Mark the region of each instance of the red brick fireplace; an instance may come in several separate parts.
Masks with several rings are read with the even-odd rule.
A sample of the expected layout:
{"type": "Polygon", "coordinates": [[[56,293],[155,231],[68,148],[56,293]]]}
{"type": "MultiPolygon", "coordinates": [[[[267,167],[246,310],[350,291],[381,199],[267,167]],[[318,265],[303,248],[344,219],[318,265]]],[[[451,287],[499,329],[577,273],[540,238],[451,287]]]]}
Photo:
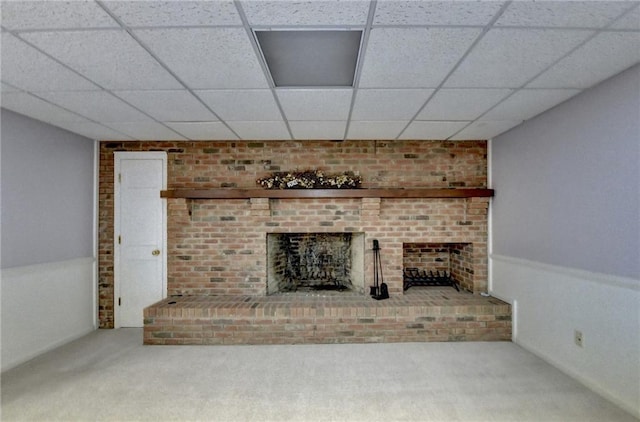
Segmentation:
{"type": "MultiPolygon", "coordinates": [[[[487,288],[487,197],[443,198],[404,197],[400,196],[288,198],[253,197],[234,199],[175,198],[168,194],[168,295],[226,297],[264,297],[274,292],[268,283],[268,238],[274,234],[353,234],[364,250],[354,257],[356,276],[360,283],[353,291],[368,299],[368,286],[372,283],[373,265],[372,240],[379,240],[384,277],[392,297],[403,297],[403,268],[437,263],[448,268],[462,289],[475,293],[485,292],[487,288]],[[426,258],[430,250],[447,258],[426,258]],[[465,255],[464,265],[454,256],[465,255]]],[[[101,142],[100,166],[100,327],[113,327],[113,273],[112,269],[113,221],[113,152],[161,150],[168,152],[168,189],[259,189],[255,180],[276,171],[321,169],[329,173],[352,171],[362,177],[364,189],[471,188],[486,188],[486,143],[482,141],[350,141],[340,142],[318,141],[275,141],[271,142],[101,142]]]]}

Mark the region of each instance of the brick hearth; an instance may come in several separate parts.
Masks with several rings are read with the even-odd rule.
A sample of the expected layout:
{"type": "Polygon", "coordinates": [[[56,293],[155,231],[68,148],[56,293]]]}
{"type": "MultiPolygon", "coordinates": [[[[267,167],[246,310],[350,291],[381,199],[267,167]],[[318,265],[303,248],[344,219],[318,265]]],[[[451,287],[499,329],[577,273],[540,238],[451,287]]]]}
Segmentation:
{"type": "Polygon", "coordinates": [[[497,299],[456,291],[450,287],[413,287],[402,295],[396,295],[386,300],[378,301],[357,295],[313,295],[289,294],[265,296],[191,296],[171,297],[145,309],[144,344],[152,345],[175,344],[292,344],[392,342],[459,341],[507,341],[511,339],[511,306],[497,299]]]}

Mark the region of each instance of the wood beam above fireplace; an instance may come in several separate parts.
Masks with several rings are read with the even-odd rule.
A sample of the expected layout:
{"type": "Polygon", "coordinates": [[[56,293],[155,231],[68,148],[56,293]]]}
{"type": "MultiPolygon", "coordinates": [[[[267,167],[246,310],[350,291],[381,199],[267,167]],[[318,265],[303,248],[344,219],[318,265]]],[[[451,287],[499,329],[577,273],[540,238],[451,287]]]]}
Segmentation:
{"type": "Polygon", "coordinates": [[[162,198],[214,199],[235,199],[268,198],[290,199],[295,198],[460,198],[483,197],[491,197],[495,194],[493,189],[472,188],[412,188],[408,189],[396,188],[350,189],[291,189],[279,190],[257,189],[173,189],[160,191],[162,198]]]}

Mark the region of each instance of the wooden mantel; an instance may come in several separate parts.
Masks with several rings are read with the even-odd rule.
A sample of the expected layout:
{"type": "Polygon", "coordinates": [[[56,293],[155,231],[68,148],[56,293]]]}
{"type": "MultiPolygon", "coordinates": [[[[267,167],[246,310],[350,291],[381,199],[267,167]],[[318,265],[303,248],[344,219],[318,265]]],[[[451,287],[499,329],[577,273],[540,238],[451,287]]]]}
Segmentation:
{"type": "Polygon", "coordinates": [[[407,189],[395,188],[351,189],[288,189],[282,190],[221,188],[223,189],[173,189],[160,191],[162,198],[214,199],[235,199],[268,198],[288,199],[303,198],[432,198],[460,198],[483,197],[492,197],[494,193],[493,189],[473,188],[411,188],[407,189]]]}

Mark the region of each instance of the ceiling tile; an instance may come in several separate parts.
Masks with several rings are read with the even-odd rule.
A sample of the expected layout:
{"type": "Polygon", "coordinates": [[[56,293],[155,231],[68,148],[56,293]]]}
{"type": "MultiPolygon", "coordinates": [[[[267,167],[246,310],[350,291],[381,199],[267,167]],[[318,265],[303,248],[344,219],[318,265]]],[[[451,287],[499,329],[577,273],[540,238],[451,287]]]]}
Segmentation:
{"type": "Polygon", "coordinates": [[[417,117],[418,120],[474,120],[513,91],[508,89],[441,89],[430,99],[426,106],[417,117]]]}
{"type": "Polygon", "coordinates": [[[483,140],[490,139],[522,123],[522,121],[477,121],[472,123],[460,132],[450,138],[452,140],[483,140]]]}
{"type": "Polygon", "coordinates": [[[240,1],[250,24],[258,26],[289,26],[298,25],[331,26],[364,25],[367,20],[370,1],[353,1],[325,0],[319,1],[240,1]]]}
{"type": "Polygon", "coordinates": [[[481,118],[481,120],[516,120],[529,119],[578,94],[581,90],[573,89],[524,89],[518,91],[494,108],[481,118]]]}
{"type": "Polygon", "coordinates": [[[472,87],[519,88],[530,79],[583,42],[593,32],[574,30],[545,30],[493,29],[487,33],[446,82],[445,87],[472,87]]]}
{"type": "Polygon", "coordinates": [[[636,8],[626,14],[614,23],[610,28],[619,29],[623,29],[640,30],[640,6],[637,6],[636,8]]]}
{"type": "Polygon", "coordinates": [[[470,28],[373,28],[371,32],[364,58],[359,86],[380,88],[391,87],[422,87],[426,88],[438,86],[460,59],[480,33],[480,29],[470,28]]]}
{"type": "Polygon", "coordinates": [[[130,27],[189,26],[243,25],[233,1],[228,0],[202,1],[177,1],[107,1],[103,2],[124,24],[130,27]]]}
{"type": "Polygon", "coordinates": [[[241,88],[268,88],[268,84],[246,32],[243,28],[178,28],[174,29],[148,30],[134,31],[146,45],[192,89],[241,88]]]}
{"type": "Polygon", "coordinates": [[[346,126],[346,121],[292,121],[294,122],[289,122],[291,130],[295,139],[300,140],[321,140],[330,139],[341,140],[344,138],[346,126]]]}
{"type": "Polygon", "coordinates": [[[241,139],[248,140],[279,140],[286,139],[290,141],[291,137],[284,122],[278,121],[232,121],[227,124],[239,135],[241,139]]]}
{"type": "Polygon", "coordinates": [[[111,89],[177,89],[183,87],[159,64],[125,31],[108,31],[75,31],[41,32],[26,33],[21,35],[27,40],[104,88],[111,89]]]}
{"type": "Polygon", "coordinates": [[[340,121],[347,120],[350,109],[353,89],[277,89],[276,93],[288,121],[296,120],[305,121],[317,120],[340,121]]]}
{"type": "Polygon", "coordinates": [[[504,2],[499,1],[481,2],[459,1],[426,1],[420,2],[416,1],[378,0],[373,25],[474,25],[483,26],[488,24],[501,7],[504,2]]]}
{"type": "Polygon", "coordinates": [[[218,119],[189,92],[185,90],[171,90],[167,91],[117,91],[113,93],[142,111],[148,114],[157,120],[162,121],[214,121],[218,119]]]}
{"type": "Polygon", "coordinates": [[[239,138],[221,122],[166,122],[165,124],[188,139],[195,140],[236,140],[239,138]]]}
{"type": "Polygon", "coordinates": [[[144,122],[113,122],[109,123],[109,126],[118,131],[126,134],[137,140],[185,140],[185,138],[167,127],[157,122],[151,121],[144,122]]]}
{"type": "Polygon", "coordinates": [[[444,140],[453,135],[468,124],[468,121],[413,121],[402,134],[398,139],[415,139],[444,140]]]}
{"type": "Polygon", "coordinates": [[[559,1],[515,1],[511,3],[501,17],[496,21],[495,26],[561,27],[588,28],[600,28],[605,26],[629,8],[629,4],[623,1],[559,1]]]}
{"type": "Polygon", "coordinates": [[[417,112],[434,90],[428,89],[391,89],[387,90],[358,90],[352,114],[352,120],[368,121],[373,120],[410,120],[417,112]]]}
{"type": "Polygon", "coordinates": [[[640,61],[640,32],[603,32],[595,37],[531,82],[527,87],[560,88],[588,88],[605,79],[622,71],[640,61]]]}
{"type": "Polygon", "coordinates": [[[109,93],[104,91],[65,91],[63,92],[49,92],[37,93],[37,95],[42,97],[51,102],[59,105],[88,118],[100,122],[107,122],[124,121],[128,122],[145,121],[150,121],[150,118],[109,93]]]}
{"type": "Polygon", "coordinates": [[[1,68],[0,76],[2,80],[26,90],[34,91],[65,90],[82,90],[99,89],[94,84],[58,63],[9,33],[2,33],[1,68]]]}
{"type": "Polygon", "coordinates": [[[223,120],[228,121],[248,121],[254,119],[260,121],[273,121],[282,120],[282,116],[273,97],[273,93],[268,89],[256,89],[252,90],[199,90],[194,92],[223,120]]]}
{"type": "Polygon", "coordinates": [[[96,140],[131,140],[134,138],[97,123],[86,121],[84,122],[63,122],[57,125],[62,128],[89,138],[96,140]]]}
{"type": "Polygon", "coordinates": [[[409,120],[404,121],[351,121],[347,135],[347,139],[363,140],[370,139],[395,139],[406,126],[409,120]]]}
{"type": "Polygon", "coordinates": [[[114,28],[120,25],[113,19],[94,1],[2,1],[0,5],[2,14],[2,25],[6,28],[12,30],[45,29],[88,28],[114,28]]]}
{"type": "Polygon", "coordinates": [[[48,123],[55,124],[62,122],[79,121],[87,121],[84,117],[59,107],[25,92],[3,92],[1,100],[2,102],[2,107],[13,111],[48,123]]]}

